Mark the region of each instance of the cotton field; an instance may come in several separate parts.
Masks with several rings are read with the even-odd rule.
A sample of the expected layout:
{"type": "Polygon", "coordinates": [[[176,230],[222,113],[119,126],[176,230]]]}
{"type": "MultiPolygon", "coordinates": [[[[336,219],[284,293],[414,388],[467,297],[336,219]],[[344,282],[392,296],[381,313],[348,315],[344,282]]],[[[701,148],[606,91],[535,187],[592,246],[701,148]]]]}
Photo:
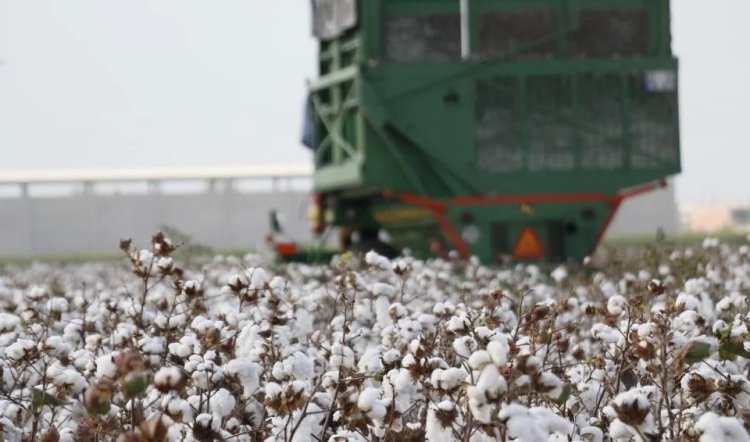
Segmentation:
{"type": "Polygon", "coordinates": [[[660,243],[628,256],[611,255],[605,263],[558,267],[523,265],[495,268],[456,259],[424,262],[407,257],[390,261],[371,252],[362,259],[348,254],[335,258],[330,265],[276,264],[264,256],[221,257],[184,264],[171,241],[157,233],[147,245],[122,241],[123,261],[74,266],[38,264],[24,267],[7,266],[0,271],[0,427],[5,441],[486,441],[750,441],[750,338],[747,296],[750,292],[750,248],[706,240],[702,247],[679,249],[660,243]]]}

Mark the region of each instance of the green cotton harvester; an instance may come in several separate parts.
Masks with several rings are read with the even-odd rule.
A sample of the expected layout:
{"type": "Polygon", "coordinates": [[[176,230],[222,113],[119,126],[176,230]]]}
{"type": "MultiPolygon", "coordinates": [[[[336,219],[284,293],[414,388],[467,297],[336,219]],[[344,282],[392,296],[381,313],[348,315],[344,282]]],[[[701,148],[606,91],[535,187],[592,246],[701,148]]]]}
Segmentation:
{"type": "Polygon", "coordinates": [[[310,83],[305,141],[314,153],[314,205],[310,213],[315,232],[338,226],[345,248],[408,249],[418,256],[427,257],[450,250],[490,263],[509,257],[524,261],[580,260],[594,251],[622,200],[661,186],[667,177],[680,172],[677,72],[678,63],[671,50],[669,0],[313,0],[313,28],[319,43],[319,77],[310,83]]]}

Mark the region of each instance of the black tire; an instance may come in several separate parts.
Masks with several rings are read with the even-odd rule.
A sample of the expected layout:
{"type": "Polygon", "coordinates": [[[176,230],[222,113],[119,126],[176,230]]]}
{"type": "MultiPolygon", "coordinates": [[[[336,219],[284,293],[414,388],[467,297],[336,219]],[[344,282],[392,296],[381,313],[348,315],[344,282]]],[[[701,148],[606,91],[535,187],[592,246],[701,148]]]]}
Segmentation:
{"type": "Polygon", "coordinates": [[[390,259],[398,257],[401,252],[391,245],[376,239],[366,239],[352,244],[351,248],[352,252],[359,254],[363,256],[370,251],[374,251],[380,255],[390,259]]]}

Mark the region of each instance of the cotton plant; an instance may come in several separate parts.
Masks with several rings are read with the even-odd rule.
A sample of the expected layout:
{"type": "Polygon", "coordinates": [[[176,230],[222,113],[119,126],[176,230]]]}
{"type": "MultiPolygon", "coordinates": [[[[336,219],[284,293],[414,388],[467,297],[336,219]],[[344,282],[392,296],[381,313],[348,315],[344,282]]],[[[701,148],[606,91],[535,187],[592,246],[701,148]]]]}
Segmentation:
{"type": "Polygon", "coordinates": [[[704,247],[679,249],[656,243],[634,260],[622,259],[603,267],[567,265],[550,268],[520,264],[498,268],[450,255],[426,262],[410,257],[391,260],[371,252],[360,258],[343,254],[328,265],[277,264],[260,255],[220,256],[194,261],[196,268],[182,268],[176,243],[157,233],[146,248],[123,240],[124,265],[103,263],[75,266],[37,265],[0,269],[0,423],[4,440],[243,441],[372,441],[385,440],[474,441],[749,440],[745,428],[750,422],[750,334],[746,294],[750,289],[750,245],[731,246],[712,239],[704,247]]]}

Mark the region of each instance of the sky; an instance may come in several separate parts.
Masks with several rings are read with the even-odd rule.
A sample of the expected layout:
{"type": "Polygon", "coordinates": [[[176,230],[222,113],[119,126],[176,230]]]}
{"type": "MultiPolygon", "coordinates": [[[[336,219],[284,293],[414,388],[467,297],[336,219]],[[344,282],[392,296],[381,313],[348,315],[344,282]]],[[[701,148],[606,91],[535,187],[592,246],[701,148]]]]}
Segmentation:
{"type": "MultiPolygon", "coordinates": [[[[0,123],[0,171],[246,165],[310,162],[310,154],[298,144],[306,82],[315,75],[316,44],[310,35],[309,1],[299,0],[0,0],[0,123]]],[[[680,203],[750,203],[750,134],[750,58],[748,54],[750,7],[749,0],[673,0],[673,50],[680,60],[680,107],[683,171],[676,181],[677,198],[680,203]]]]}

